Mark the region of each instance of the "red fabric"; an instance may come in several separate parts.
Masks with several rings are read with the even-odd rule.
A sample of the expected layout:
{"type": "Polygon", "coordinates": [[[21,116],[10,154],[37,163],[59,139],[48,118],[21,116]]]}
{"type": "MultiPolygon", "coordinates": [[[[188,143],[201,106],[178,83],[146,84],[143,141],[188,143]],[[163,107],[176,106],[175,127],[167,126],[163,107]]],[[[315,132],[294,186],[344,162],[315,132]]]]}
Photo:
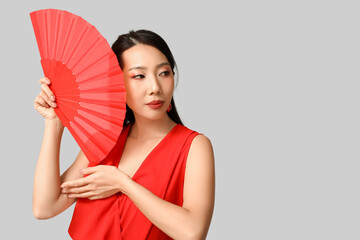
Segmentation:
{"type": "MultiPolygon", "coordinates": [[[[110,240],[140,240],[144,239],[151,240],[172,239],[150,222],[125,194],[119,193],[108,198],[99,200],[77,199],[71,223],[68,231],[71,237],[76,240],[99,240],[103,239],[110,240]]],[[[192,130],[178,123],[161,141],[150,153],[145,159],[135,174],[132,179],[154,193],[159,197],[177,205],[182,206],[183,202],[183,186],[187,155],[192,141],[194,137],[201,133],[192,130]]],[[[118,166],[131,125],[131,124],[123,129],[114,148],[104,160],[99,164],[106,165],[118,166]]]]}

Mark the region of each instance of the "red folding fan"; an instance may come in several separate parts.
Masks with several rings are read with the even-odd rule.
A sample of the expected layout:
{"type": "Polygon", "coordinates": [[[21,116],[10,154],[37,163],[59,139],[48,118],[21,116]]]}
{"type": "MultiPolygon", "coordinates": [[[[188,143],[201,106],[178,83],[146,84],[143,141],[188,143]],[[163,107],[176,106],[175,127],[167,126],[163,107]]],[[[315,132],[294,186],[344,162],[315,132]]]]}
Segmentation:
{"type": "Polygon", "coordinates": [[[57,106],[54,110],[63,124],[70,132],[90,162],[95,165],[105,158],[115,145],[122,130],[126,111],[126,95],[122,72],[115,55],[105,38],[98,32],[96,28],[78,16],[66,11],[54,9],[45,9],[32,12],[30,15],[40,54],[42,67],[44,74],[51,82],[50,88],[56,97],[57,106]]]}

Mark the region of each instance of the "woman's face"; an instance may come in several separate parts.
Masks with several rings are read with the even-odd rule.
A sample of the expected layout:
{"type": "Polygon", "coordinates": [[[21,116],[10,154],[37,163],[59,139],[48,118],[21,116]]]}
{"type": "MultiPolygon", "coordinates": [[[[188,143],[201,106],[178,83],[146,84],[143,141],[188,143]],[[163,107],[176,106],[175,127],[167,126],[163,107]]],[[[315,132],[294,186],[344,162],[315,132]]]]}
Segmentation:
{"type": "Polygon", "coordinates": [[[127,104],[133,111],[136,118],[140,116],[141,117],[154,120],[162,118],[166,112],[172,98],[174,86],[174,76],[170,65],[165,55],[156,48],[148,45],[138,44],[123,52],[122,56],[123,68],[123,73],[126,91],[126,98],[127,104]],[[163,101],[160,107],[156,108],[152,108],[148,103],[155,100],[163,101]]]}

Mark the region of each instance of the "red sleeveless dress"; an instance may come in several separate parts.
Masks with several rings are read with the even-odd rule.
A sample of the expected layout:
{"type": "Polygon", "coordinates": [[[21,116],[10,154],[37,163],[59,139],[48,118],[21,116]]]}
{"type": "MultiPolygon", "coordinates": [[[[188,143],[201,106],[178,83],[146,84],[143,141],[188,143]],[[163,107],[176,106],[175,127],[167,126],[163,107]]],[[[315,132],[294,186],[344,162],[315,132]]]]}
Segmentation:
{"type": "MultiPolygon", "coordinates": [[[[95,200],[84,199],[82,198],[77,199],[72,219],[68,231],[73,240],[151,240],[172,239],[149,221],[145,216],[127,196],[120,192],[105,199],[95,200]]],[[[181,124],[177,124],[161,141],[150,153],[143,162],[132,178],[136,182],[143,186],[161,198],[179,206],[183,205],[183,190],[186,161],[189,149],[192,141],[194,137],[201,133],[189,129],[181,124]]],[[[118,166],[124,148],[125,142],[132,124],[128,124],[122,131],[119,137],[116,145],[109,154],[100,164],[105,165],[118,166]]],[[[93,166],[89,163],[89,167],[93,166]]]]}

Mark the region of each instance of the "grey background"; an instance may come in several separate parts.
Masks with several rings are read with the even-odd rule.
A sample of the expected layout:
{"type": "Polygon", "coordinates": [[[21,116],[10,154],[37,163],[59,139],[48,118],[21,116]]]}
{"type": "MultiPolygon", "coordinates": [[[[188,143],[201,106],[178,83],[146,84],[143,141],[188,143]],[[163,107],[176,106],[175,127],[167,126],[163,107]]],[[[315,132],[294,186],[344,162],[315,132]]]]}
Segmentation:
{"type": "MultiPolygon", "coordinates": [[[[216,165],[216,204],[208,239],[359,239],[359,129],[359,4],[355,1],[225,1],[110,1],[39,1],[0,2],[1,45],[1,134],[2,170],[0,175],[1,187],[1,239],[69,239],[67,229],[72,216],[73,206],[53,219],[41,221],[32,216],[32,189],[34,172],[43,134],[43,119],[33,107],[33,102],[40,89],[38,81],[42,76],[39,54],[29,15],[31,11],[47,8],[57,8],[75,13],[94,25],[111,45],[120,33],[143,28],[157,32],[167,41],[179,65],[180,77],[174,96],[179,112],[186,126],[208,136],[213,143],[216,165]]],[[[60,155],[62,172],[76,158],[79,148],[66,128],[63,136],[60,155]]]]}

